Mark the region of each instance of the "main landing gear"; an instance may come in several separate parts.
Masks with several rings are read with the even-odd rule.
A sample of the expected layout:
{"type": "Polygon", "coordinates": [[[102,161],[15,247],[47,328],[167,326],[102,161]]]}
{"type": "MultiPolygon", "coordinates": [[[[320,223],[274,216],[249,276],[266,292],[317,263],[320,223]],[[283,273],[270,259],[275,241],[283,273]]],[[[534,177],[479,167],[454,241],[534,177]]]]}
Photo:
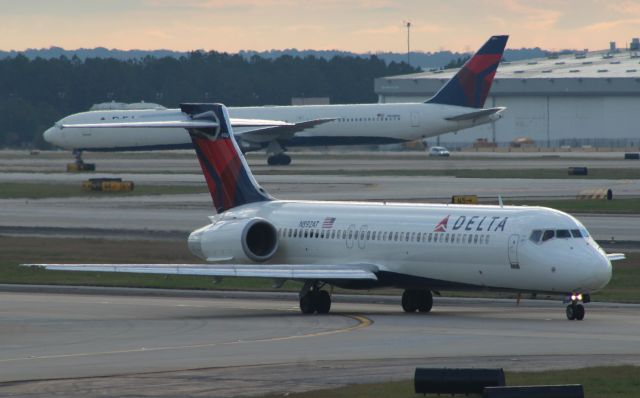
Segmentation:
{"type": "Polygon", "coordinates": [[[583,320],[585,315],[585,309],[583,305],[579,303],[581,301],[586,304],[586,303],[590,302],[590,296],[587,294],[572,294],[569,298],[570,304],[566,308],[566,315],[568,320],[583,320]]]}
{"type": "Polygon", "coordinates": [[[267,161],[268,165],[289,165],[291,162],[291,157],[285,154],[285,150],[276,139],[275,141],[271,141],[267,147],[267,151],[268,159],[267,161]]]}
{"type": "Polygon", "coordinates": [[[432,308],[433,304],[433,296],[430,290],[420,290],[408,289],[403,292],[402,299],[402,307],[405,312],[430,312],[432,308]]]}
{"type": "Polygon", "coordinates": [[[329,293],[325,290],[321,290],[324,285],[317,282],[306,282],[299,295],[300,299],[300,309],[303,314],[311,314],[316,313],[321,314],[325,314],[329,313],[331,305],[331,298],[329,293]]]}
{"type": "Polygon", "coordinates": [[[291,162],[291,157],[283,153],[282,153],[274,155],[270,156],[269,156],[267,161],[268,165],[289,165],[291,162]]]}

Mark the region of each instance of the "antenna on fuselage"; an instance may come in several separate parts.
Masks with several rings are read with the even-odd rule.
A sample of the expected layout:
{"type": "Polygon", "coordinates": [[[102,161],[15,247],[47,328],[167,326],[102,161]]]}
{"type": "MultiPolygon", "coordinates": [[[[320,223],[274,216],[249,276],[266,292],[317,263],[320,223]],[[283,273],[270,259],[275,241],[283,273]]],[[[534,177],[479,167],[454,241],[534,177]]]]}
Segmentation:
{"type": "Polygon", "coordinates": [[[504,206],[502,197],[499,193],[498,198],[498,203],[501,208],[504,206]]]}

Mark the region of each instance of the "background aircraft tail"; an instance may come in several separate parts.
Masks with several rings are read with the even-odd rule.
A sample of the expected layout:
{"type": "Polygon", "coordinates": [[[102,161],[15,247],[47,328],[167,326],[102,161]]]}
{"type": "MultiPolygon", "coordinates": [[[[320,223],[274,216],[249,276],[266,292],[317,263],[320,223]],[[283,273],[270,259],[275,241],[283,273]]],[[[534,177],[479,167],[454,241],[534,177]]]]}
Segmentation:
{"type": "Polygon", "coordinates": [[[217,213],[245,204],[274,199],[260,187],[253,176],[234,138],[226,107],[221,104],[189,103],[180,105],[182,111],[188,115],[195,121],[203,121],[214,122],[215,127],[202,127],[188,128],[192,141],[216,209],[217,213]]]}
{"type": "Polygon", "coordinates": [[[507,34],[499,36],[492,36],[463,66],[452,79],[451,79],[431,98],[424,103],[431,103],[452,105],[476,108],[482,108],[484,104],[489,91],[498,66],[501,60],[508,38],[507,34]]]}

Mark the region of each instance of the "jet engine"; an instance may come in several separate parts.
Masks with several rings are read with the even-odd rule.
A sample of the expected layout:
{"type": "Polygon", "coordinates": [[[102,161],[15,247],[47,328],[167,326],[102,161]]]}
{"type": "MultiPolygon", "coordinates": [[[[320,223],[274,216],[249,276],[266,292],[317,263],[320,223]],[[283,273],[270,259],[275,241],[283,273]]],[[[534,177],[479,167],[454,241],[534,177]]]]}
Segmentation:
{"type": "Polygon", "coordinates": [[[188,240],[189,249],[195,255],[207,261],[231,261],[239,263],[262,262],[272,259],[278,247],[278,236],[277,229],[267,220],[260,218],[245,219],[222,220],[192,232],[188,240]]]}

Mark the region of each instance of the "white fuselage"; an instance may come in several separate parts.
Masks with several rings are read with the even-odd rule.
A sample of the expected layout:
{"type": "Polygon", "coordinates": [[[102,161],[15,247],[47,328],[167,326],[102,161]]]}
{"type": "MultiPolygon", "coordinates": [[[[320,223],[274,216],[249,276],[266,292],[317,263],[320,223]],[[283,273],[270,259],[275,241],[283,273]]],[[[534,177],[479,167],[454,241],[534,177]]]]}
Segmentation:
{"type": "Polygon", "coordinates": [[[554,293],[593,292],[605,286],[611,278],[611,265],[604,252],[590,236],[582,224],[570,215],[548,208],[534,207],[416,204],[282,201],[278,200],[244,205],[212,217],[214,223],[191,233],[188,246],[197,255],[209,261],[234,261],[228,248],[216,244],[215,230],[225,223],[235,220],[257,217],[272,223],[278,230],[278,250],[268,263],[289,264],[375,264],[379,270],[379,284],[362,287],[393,286],[401,287],[426,286],[434,290],[480,288],[554,293]],[[558,238],[535,242],[529,239],[533,230],[580,231],[580,237],[558,238]]]}
{"type": "MultiPolygon", "coordinates": [[[[335,120],[297,133],[283,144],[290,146],[337,145],[352,144],[381,144],[411,140],[438,135],[447,132],[455,131],[497,120],[501,116],[497,114],[461,121],[453,121],[445,119],[478,110],[477,109],[437,104],[408,103],[400,104],[307,105],[303,106],[269,106],[228,108],[231,118],[269,119],[296,123],[304,121],[329,118],[335,120]]],[[[45,139],[51,143],[68,149],[101,151],[190,148],[190,137],[180,128],[61,128],[62,125],[126,122],[142,122],[174,120],[184,114],[178,109],[150,109],[146,110],[115,110],[83,112],[65,117],[45,132],[45,139]]],[[[274,138],[269,136],[262,139],[259,133],[243,135],[248,129],[237,128],[233,131],[239,140],[258,145],[265,145],[274,138]]]]}

